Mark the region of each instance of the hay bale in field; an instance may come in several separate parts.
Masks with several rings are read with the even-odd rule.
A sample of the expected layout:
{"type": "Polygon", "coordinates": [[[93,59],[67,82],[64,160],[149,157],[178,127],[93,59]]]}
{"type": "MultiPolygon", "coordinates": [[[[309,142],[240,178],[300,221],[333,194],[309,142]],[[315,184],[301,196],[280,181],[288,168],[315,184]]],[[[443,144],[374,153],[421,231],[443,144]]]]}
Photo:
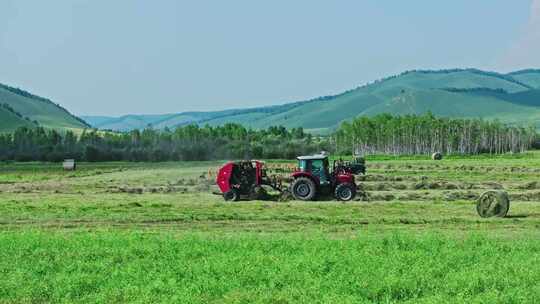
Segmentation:
{"type": "Polygon", "coordinates": [[[74,159],[65,159],[63,162],[63,167],[64,171],[75,171],[76,169],[76,163],[74,159]]]}
{"type": "Polygon", "coordinates": [[[442,160],[443,158],[442,152],[441,154],[440,152],[436,152],[432,154],[432,159],[435,160],[442,160]]]}
{"type": "Polygon", "coordinates": [[[481,195],[477,202],[477,211],[479,215],[484,218],[495,217],[505,217],[509,211],[510,203],[509,197],[507,192],[502,191],[487,191],[481,195]]]}

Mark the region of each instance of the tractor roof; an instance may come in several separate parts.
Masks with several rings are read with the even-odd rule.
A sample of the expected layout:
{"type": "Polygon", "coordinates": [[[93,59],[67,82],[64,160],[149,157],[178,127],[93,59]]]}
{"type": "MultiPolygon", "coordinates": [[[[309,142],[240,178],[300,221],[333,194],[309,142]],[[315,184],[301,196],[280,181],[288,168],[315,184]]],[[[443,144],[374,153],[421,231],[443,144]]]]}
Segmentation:
{"type": "Polygon", "coordinates": [[[328,158],[328,155],[326,154],[315,154],[317,155],[301,156],[297,157],[298,160],[320,160],[328,158]]]}

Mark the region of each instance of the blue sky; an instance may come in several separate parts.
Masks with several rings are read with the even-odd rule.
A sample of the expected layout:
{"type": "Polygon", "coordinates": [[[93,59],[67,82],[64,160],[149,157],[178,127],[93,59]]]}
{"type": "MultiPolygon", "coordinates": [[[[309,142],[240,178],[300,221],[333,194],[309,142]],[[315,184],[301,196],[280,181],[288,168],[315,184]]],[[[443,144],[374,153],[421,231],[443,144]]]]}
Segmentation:
{"type": "Polygon", "coordinates": [[[154,1],[132,0],[58,0],[54,1],[2,0],[0,12],[0,83],[17,86],[52,99],[79,115],[105,115],[169,113],[196,110],[211,110],[277,104],[337,93],[377,79],[411,69],[429,69],[469,67],[500,71],[540,66],[540,0],[475,0],[434,1],[430,0],[293,0],[256,1],[252,0],[205,1],[159,0],[154,1]]]}

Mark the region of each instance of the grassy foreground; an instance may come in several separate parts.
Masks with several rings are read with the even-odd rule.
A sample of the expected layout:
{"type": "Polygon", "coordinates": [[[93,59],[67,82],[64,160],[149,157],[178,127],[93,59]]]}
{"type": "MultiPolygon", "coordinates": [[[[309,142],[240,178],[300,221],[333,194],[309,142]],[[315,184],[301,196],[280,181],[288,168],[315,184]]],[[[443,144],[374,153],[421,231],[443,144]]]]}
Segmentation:
{"type": "Polygon", "coordinates": [[[147,303],[153,302],[176,303],[391,303],[395,302],[426,303],[536,303],[540,300],[540,286],[537,281],[540,276],[540,240],[522,240],[510,242],[474,236],[459,240],[433,234],[414,237],[400,233],[374,237],[368,234],[348,239],[332,239],[325,236],[232,234],[215,237],[190,233],[180,236],[117,231],[54,233],[27,231],[0,233],[0,297],[4,303],[54,302],[147,303]]]}
{"type": "Polygon", "coordinates": [[[358,178],[366,197],[355,202],[341,203],[326,199],[309,203],[264,201],[225,203],[221,197],[212,195],[212,181],[207,178],[222,162],[164,163],[111,163],[81,164],[76,172],[63,172],[58,164],[16,163],[0,164],[0,303],[360,303],[539,303],[540,297],[540,153],[497,157],[449,158],[437,163],[425,158],[374,157],[368,160],[368,175],[358,178]],[[502,189],[508,192],[512,201],[509,216],[503,219],[480,219],[476,213],[474,201],[478,194],[491,189],[502,189]]]}

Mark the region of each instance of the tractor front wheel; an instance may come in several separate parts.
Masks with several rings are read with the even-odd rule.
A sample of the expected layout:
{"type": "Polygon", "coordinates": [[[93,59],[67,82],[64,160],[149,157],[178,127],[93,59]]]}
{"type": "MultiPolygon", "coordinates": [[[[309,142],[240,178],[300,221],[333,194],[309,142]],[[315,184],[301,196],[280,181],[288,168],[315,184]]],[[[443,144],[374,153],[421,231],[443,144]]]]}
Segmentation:
{"type": "Polygon", "coordinates": [[[223,194],[225,201],[238,201],[240,198],[240,196],[237,190],[235,189],[231,189],[231,190],[223,194]]]}
{"type": "Polygon", "coordinates": [[[356,188],[354,184],[348,183],[344,183],[338,185],[335,190],[335,196],[338,200],[343,201],[350,201],[354,199],[356,195],[356,188]]]}
{"type": "Polygon", "coordinates": [[[295,199],[304,201],[308,201],[313,200],[316,194],[316,187],[314,182],[308,178],[302,177],[296,179],[291,186],[292,193],[295,199]]]}

